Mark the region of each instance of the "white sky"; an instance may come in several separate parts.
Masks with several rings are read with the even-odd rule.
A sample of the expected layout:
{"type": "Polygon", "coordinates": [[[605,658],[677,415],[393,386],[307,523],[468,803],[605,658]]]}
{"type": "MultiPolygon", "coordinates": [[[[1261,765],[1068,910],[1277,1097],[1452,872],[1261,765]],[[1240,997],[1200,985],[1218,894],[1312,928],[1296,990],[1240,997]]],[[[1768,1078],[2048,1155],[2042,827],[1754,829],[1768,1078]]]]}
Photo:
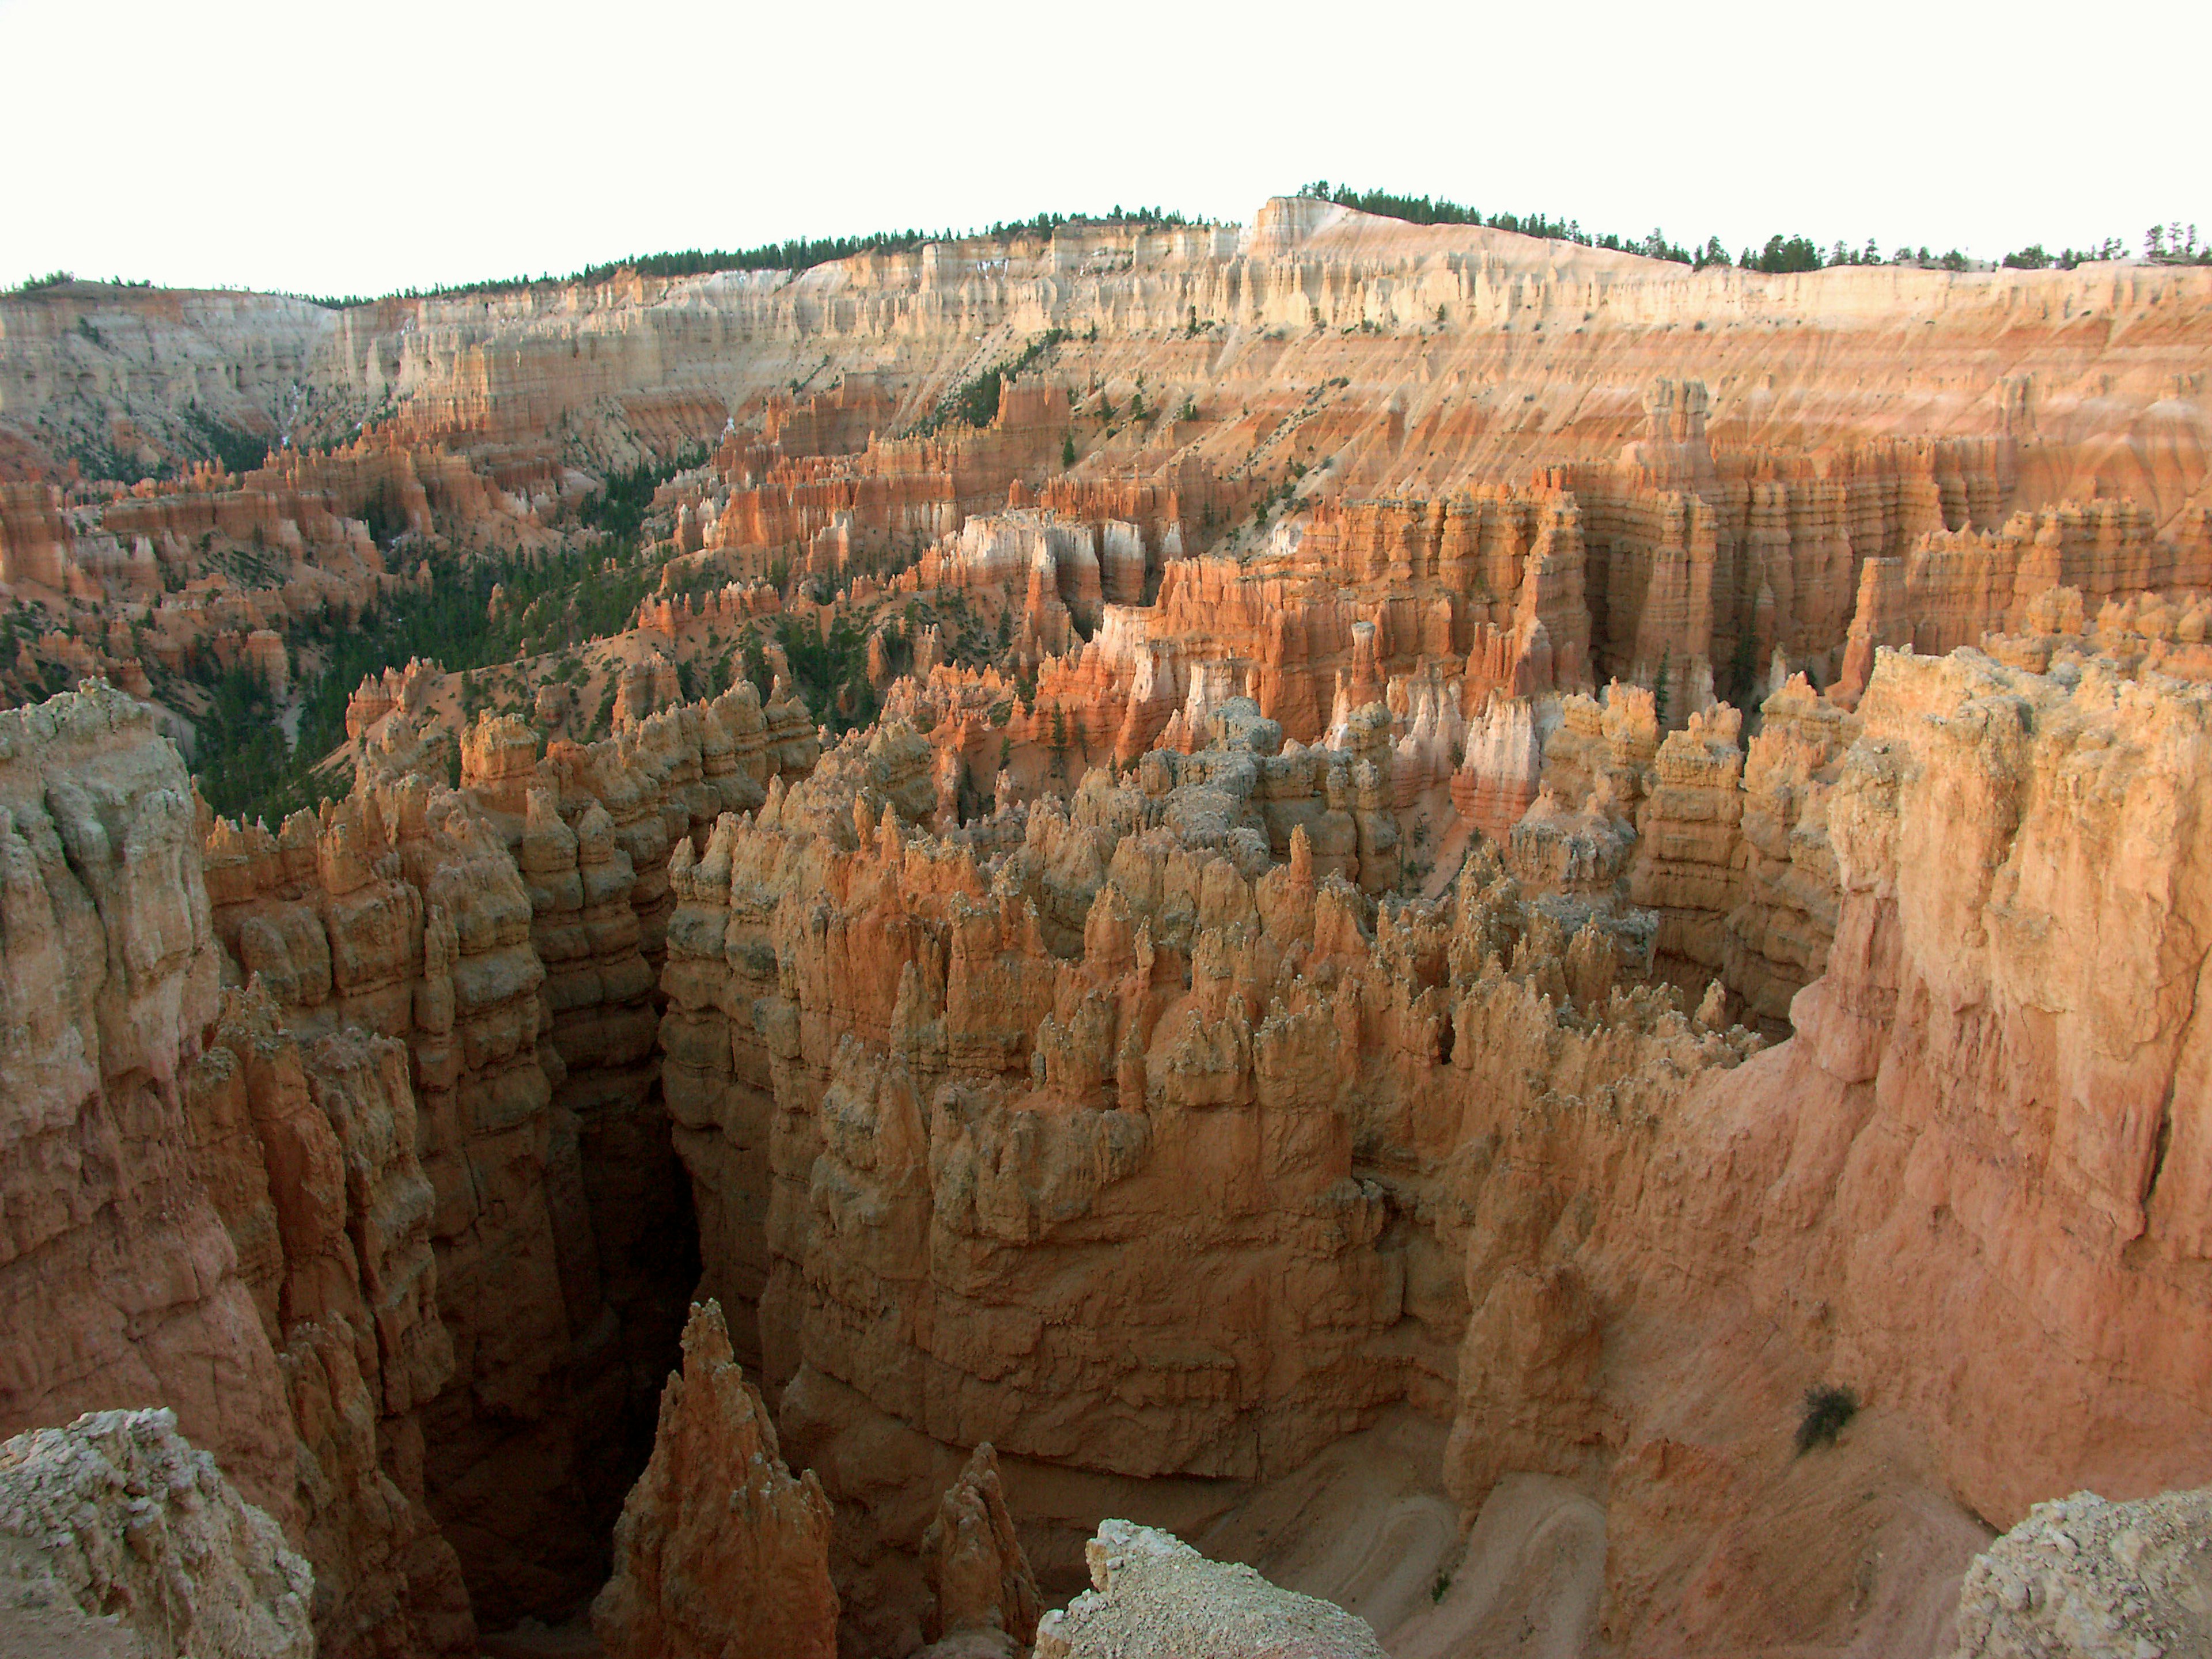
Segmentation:
{"type": "Polygon", "coordinates": [[[1745,246],[1777,231],[1997,255],[2033,240],[2081,245],[2172,218],[2212,224],[2200,82],[2212,42],[2212,5],[2177,0],[2060,10],[2043,3],[1519,0],[1519,3],[1225,6],[1153,0],[827,5],[386,0],[343,7],[320,0],[0,0],[0,286],[58,267],[87,276],[344,294],[573,268],[635,252],[993,220],[1150,203],[1233,220],[1314,177],[1577,218],[1589,229],[1745,246]]]}

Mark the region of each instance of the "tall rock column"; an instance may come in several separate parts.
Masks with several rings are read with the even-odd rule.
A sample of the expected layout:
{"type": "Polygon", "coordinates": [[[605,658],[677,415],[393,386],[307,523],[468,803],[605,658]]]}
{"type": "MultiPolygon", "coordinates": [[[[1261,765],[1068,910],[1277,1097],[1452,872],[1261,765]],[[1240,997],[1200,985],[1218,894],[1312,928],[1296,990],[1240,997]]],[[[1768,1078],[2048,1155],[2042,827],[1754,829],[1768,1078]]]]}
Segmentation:
{"type": "Polygon", "coordinates": [[[828,1572],[830,1506],[812,1472],[795,1479],[782,1462],[775,1429],[760,1397],[733,1358],[719,1304],[696,1304],[684,1334],[684,1369],[666,1382],[653,1454],[626,1503],[615,1534],[615,1574],[592,1605],[592,1627],[611,1659],[834,1659],[839,1603],[828,1572]]]}

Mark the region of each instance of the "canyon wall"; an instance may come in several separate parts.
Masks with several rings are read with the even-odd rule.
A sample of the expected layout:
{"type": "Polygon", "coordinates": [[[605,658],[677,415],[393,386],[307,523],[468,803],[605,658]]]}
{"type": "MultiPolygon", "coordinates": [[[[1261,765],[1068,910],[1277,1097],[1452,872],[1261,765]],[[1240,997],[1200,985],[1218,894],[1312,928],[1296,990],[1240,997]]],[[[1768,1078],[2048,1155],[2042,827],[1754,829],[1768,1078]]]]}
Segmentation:
{"type": "Polygon", "coordinates": [[[213,1453],[245,1496],[289,1527],[297,1522],[287,1391],[229,1237],[198,1178],[184,1097],[186,1075],[216,1012],[220,957],[197,850],[191,787],[181,759],[144,706],[105,687],[0,715],[0,854],[4,854],[6,1033],[1,1123],[8,1193],[0,1298],[11,1340],[0,1358],[0,1430],[58,1425],[89,1409],[164,1404],[197,1445],[213,1453]]]}
{"type": "MultiPolygon", "coordinates": [[[[1370,901],[1341,878],[1319,878],[1304,823],[1273,860],[1266,781],[1289,762],[1261,720],[1187,757],[1155,750],[1134,775],[932,836],[925,746],[892,727],[838,751],[807,782],[676,856],[664,1036],[668,1096],[696,1191],[760,1225],[707,1234],[706,1282],[759,1316],[760,1352],[787,1433],[837,1506],[833,1559],[861,1651],[920,1617],[918,1486],[958,1448],[990,1439],[1018,1488],[1052,1470],[1089,1478],[1089,1501],[1188,1502],[1201,1483],[1277,1479],[1400,1401],[1450,1423],[1444,1485],[1472,1516],[1510,1474],[1562,1477],[1607,1492],[1603,1628],[1640,1652],[1744,1640],[1784,1627],[1837,1644],[1878,1629],[1921,1645],[1989,1519],[2085,1480],[2144,1492],[2184,1479],[2212,1431],[2190,1386],[2208,1330],[2189,1309],[2196,878],[2204,696],[2176,682],[2023,674],[1973,654],[1881,657],[1826,805],[1838,884],[1835,947],[1776,1049],[1624,977],[1624,934],[1588,890],[1538,888],[1551,854],[1475,854],[1443,899],[1370,901]],[[1844,1451],[1791,1458],[1792,1401],[1824,1377],[1859,1389],[1867,1419],[1844,1451]],[[1971,855],[1933,862],[1903,854],[1969,823],[1971,855]]],[[[1068,1570],[1062,1522],[1037,1515],[1024,1540],[1043,1570],[1068,1570]]],[[[1662,764],[1654,806],[1692,785],[1662,764]]]]}
{"type": "Polygon", "coordinates": [[[1805,1644],[1935,1652],[1967,1559],[2033,1503],[2088,1482],[2127,1498],[2187,1480],[2206,1454],[2201,955],[2212,550],[2203,489],[2204,272],[2118,265],[1953,276],[1882,267],[1766,277],[1278,201],[1247,230],[1091,226],[760,273],[320,307],[66,284],[0,305],[0,582],[46,617],[16,635],[8,695],[100,671],[168,710],[99,687],[0,716],[2,1313],[0,1432],[161,1403],[314,1565],[313,1631],[331,1654],[467,1652],[477,1630],[576,1611],[616,1567],[601,1631],[619,1649],[723,1641],[684,1610],[697,1584],[743,1585],[846,1653],[1004,1647],[1085,1580],[1086,1541],[1109,1515],[1274,1561],[1260,1519],[1386,1438],[1425,1483],[1378,1526],[1431,1584],[1289,1562],[1413,1652],[1476,1609],[1553,1595],[1490,1550],[1557,1549],[1556,1627],[1640,1653],[1805,1644]],[[192,731],[177,676],[243,671],[296,714],[339,627],[490,557],[619,578],[620,634],[497,667],[498,690],[422,660],[369,674],[346,708],[345,793],[270,828],[207,812],[161,730],[192,731]],[[201,459],[210,420],[241,434],[359,441],[234,472],[201,459]],[[1791,1453],[1806,1389],[1837,1384],[1863,1402],[1837,1443],[1791,1453]],[[585,463],[644,516],[633,546],[601,543],[585,463]],[[762,1524],[718,1536],[699,1505],[742,1487],[762,1524]],[[937,422],[998,376],[994,419],[937,422]],[[82,477],[126,453],[168,478],[82,477]]]}
{"type": "Polygon", "coordinates": [[[465,1651],[471,1622],[592,1586],[588,1535],[520,1536],[626,1475],[611,1422],[659,1358],[660,1237],[632,1214],[672,1146],[693,1189],[703,1286],[736,1312],[724,1343],[778,1398],[778,1444],[821,1483],[820,1552],[852,1654],[928,1639],[988,1576],[1003,1621],[1024,1605],[994,1510],[1056,1595],[1104,1513],[1149,1514],[1198,1530],[1401,1409],[1439,1426],[1439,1494],[1475,1522],[1533,1477],[1602,1495],[1601,1630],[1642,1652],[1765,1638],[1924,1648],[1987,1524],[2081,1484],[2130,1495],[2179,1483],[2212,1438],[2192,1385],[2209,1339],[2194,1297],[2203,1127],[2195,1121],[2206,695],[2191,684],[2075,654],[2040,675],[1965,651],[1939,659],[1883,651],[1849,717],[1798,685],[1771,699],[1765,732],[1819,797],[1834,939],[1778,1048],[1725,1024],[1719,1000],[1642,981],[1655,939],[1693,963],[1717,801],[1772,799],[1739,772],[1727,709],[1659,739],[1651,696],[1623,689],[1562,724],[1543,759],[1554,781],[1589,780],[1584,809],[1540,804],[1431,897],[1354,880],[1389,857],[1387,792],[1364,751],[1302,749],[1247,700],[1212,707],[1202,743],[945,828],[930,742],[896,722],[789,767],[750,690],[645,717],[604,745],[550,749],[498,718],[473,728],[458,791],[422,779],[404,711],[369,732],[356,794],[277,833],[198,823],[179,763],[142,707],[100,689],[21,714],[8,775],[18,854],[7,915],[23,1137],[21,1215],[51,1221],[4,1281],[43,1342],[16,1349],[15,1423],[55,1419],[90,1395],[175,1401],[319,1566],[314,1628],[331,1652],[465,1651]],[[167,1309],[108,1340],[120,1266],[201,1259],[167,1309]],[[1795,1400],[1818,1382],[1847,1382],[1863,1403],[1839,1446],[1791,1455],[1795,1400]],[[659,957],[658,1090],[641,1071],[659,957]],[[454,1208],[461,1190],[507,1182],[501,1210],[454,1208]],[[536,1415],[500,1422],[472,1402],[498,1390],[536,1415]],[[223,951],[253,983],[217,996],[223,951]]]}
{"type": "MultiPolygon", "coordinates": [[[[864,256],[800,272],[738,272],[380,302],[337,312],[261,295],[173,294],[78,283],[0,301],[0,417],[25,453],[52,459],[120,418],[173,450],[194,398],[235,427],[323,440],[387,404],[411,432],[534,442],[569,419],[628,459],[640,439],[668,443],[827,374],[872,376],[872,406],[789,430],[792,445],[854,448],[884,409],[910,422],[957,385],[1054,327],[1079,344],[1079,382],[1095,374],[1124,405],[1140,371],[1148,404],[1170,412],[1194,398],[1211,416],[1200,454],[1219,472],[1263,444],[1334,456],[1360,491],[1427,493],[1463,478],[1505,479],[1558,459],[1605,459],[1641,434],[1645,385],[1655,374],[1700,379],[1713,390],[1709,418],[1731,445],[1805,448],[1905,436],[2013,439],[2024,506],[2128,494],[2166,524],[2203,483],[2203,319],[2212,281],[2198,270],[2115,264],[1966,274],[1859,266],[1787,276],[1681,265],[1480,228],[1411,225],[1309,201],[1275,199],[1245,229],[1090,225],[864,256]]],[[[1772,512],[1747,480],[1742,513],[1772,512]]]]}
{"type": "Polygon", "coordinates": [[[0,1273],[10,1333],[3,1422],[10,1429],[61,1424],[84,1408],[165,1407],[319,1567],[313,1627],[325,1655],[470,1652],[475,1632],[453,1552],[423,1510],[422,1411],[453,1365],[427,1237],[430,1194],[416,1158],[414,1097],[402,1051],[348,1030],[303,1048],[281,1028],[264,990],[218,994],[221,950],[203,877],[193,796],[180,759],[143,705],[99,685],[15,714],[0,737],[12,848],[4,920],[12,1041],[7,1090],[11,1251],[0,1273]]]}

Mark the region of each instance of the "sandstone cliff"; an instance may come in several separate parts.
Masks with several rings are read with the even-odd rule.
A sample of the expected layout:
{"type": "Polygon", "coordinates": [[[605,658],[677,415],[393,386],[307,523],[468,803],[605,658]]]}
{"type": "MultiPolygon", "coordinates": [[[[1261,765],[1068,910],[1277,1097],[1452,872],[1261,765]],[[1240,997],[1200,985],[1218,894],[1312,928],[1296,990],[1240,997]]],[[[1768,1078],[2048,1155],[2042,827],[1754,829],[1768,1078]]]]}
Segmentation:
{"type": "Polygon", "coordinates": [[[1041,1608],[1038,1590],[1019,1543],[992,1447],[979,1445],[958,1480],[945,1494],[920,1546],[923,1565],[932,1588],[935,1606],[924,1620],[924,1632],[937,1644],[951,1644],[963,1652],[980,1656],[996,1647],[1001,1654],[1018,1655],[1035,1641],[1041,1608]]]}
{"type": "Polygon", "coordinates": [[[90,1409],[165,1404],[198,1444],[214,1454],[248,1500],[294,1527],[294,1449],[285,1386],[225,1225],[199,1182],[182,1095],[184,1079],[216,1009],[220,955],[198,856],[191,788],[178,751],[158,734],[150,709],[102,686],[0,716],[0,855],[5,861],[0,963],[8,1011],[0,1064],[0,1165],[9,1222],[0,1241],[0,1326],[11,1334],[0,1369],[0,1430],[57,1425],[90,1409]]]}
{"type": "Polygon", "coordinates": [[[318,1568],[314,1625],[323,1656],[471,1653],[475,1632],[457,1559],[425,1508],[423,1409],[444,1385],[453,1366],[451,1341],[437,1312],[436,1273],[428,1234],[434,1195],[416,1158],[416,1116],[404,1048],[349,1027],[302,1048],[280,1025],[278,1012],[257,978],[246,994],[227,994],[210,1042],[185,1082],[185,1109],[200,1175],[231,1237],[284,1378],[298,1446],[295,1480],[305,1553],[318,1568]]]}
{"type": "MultiPolygon", "coordinates": [[[[2203,1333],[2186,1304],[2191,959],[2160,943],[2189,937],[2203,695],[2177,683],[2024,675],[1972,656],[1881,658],[1840,757],[1825,804],[1840,891],[1826,975],[1797,997],[1797,1039],[1769,1051],[1632,981],[1642,927],[1606,890],[1638,868],[1663,906],[1698,870],[1729,871],[1697,837],[1733,786],[1715,727],[1674,733],[1638,836],[1601,813],[1523,824],[1506,866],[1477,855],[1443,901],[1372,900],[1315,872],[1328,814],[1271,781],[1309,763],[1250,713],[1224,711],[1214,748],[1150,753],[1134,774],[932,836],[923,745],[893,727],[830,756],[812,779],[673,861],[665,1079],[695,1190],[761,1223],[708,1235],[706,1278],[758,1307],[763,1357],[788,1431],[840,1505],[836,1559],[854,1629],[887,1633],[916,1615],[922,1515],[902,1497],[952,1447],[989,1438],[1016,1468],[1084,1470],[1097,1494],[1176,1492],[1189,1477],[1273,1480],[1401,1399],[1452,1421],[1443,1484],[1471,1515],[1512,1471],[1609,1483],[1605,1621],[1609,1639],[1664,1651],[1787,1627],[1837,1644],[1873,1629],[1916,1645],[1978,1536],[1967,1511],[2002,1517],[2056,1485],[2171,1481],[2209,1431],[2185,1384],[2203,1333]],[[1833,1463],[1788,1456],[1791,1401],[1824,1375],[1848,1378],[1869,1398],[1870,1426],[1833,1463]],[[1976,825],[1973,856],[1929,861],[1901,853],[1957,823],[1976,825]],[[1871,1604],[1853,1576],[1877,1548],[1900,1563],[1871,1604]],[[2136,963],[2139,987],[2087,965],[2136,963]]],[[[1593,708],[1582,775],[1651,763],[1650,700],[1593,708]]],[[[1024,1542],[1054,1572],[1067,1559],[1063,1522],[1038,1518],[1024,1542]]]]}
{"type": "Polygon", "coordinates": [[[477,558],[580,557],[635,622],[576,663],[501,665],[496,691],[420,660],[368,676],[346,711],[350,793],[277,827],[205,821],[146,708],[104,690],[0,718],[7,1328],[37,1334],[0,1365],[0,1430],[161,1401],[319,1565],[314,1627],[327,1651],[465,1650],[472,1624],[571,1613],[596,1585],[691,1295],[715,1297],[776,1411],[730,1396],[821,1483],[771,1530],[837,1586],[848,1652],[1012,1643],[1108,1514],[1207,1537],[1404,1419],[1433,1431],[1408,1521],[1442,1592],[1426,1630],[1356,1571],[1310,1576],[1437,1648],[1483,1608],[1541,1609],[1544,1551],[1561,1563],[1548,1629],[1655,1654],[1759,1645],[1930,1651],[1986,1526],[2081,1484],[2130,1495],[2185,1483],[2204,1453],[2199,900],[2212,551],[2203,500],[2203,273],[2126,267],[1953,276],[1881,267],[1768,278],[1277,202],[1248,230],[1079,226],[819,268],[316,311],[230,298],[59,291],[0,305],[9,483],[0,488],[0,584],[23,600],[7,696],[103,668],[136,692],[239,671],[282,702],[310,691],[333,623],[434,595],[477,558]],[[214,416],[250,433],[324,438],[382,410],[361,441],[129,484],[70,471],[94,435],[143,467],[194,455],[189,386],[231,361],[214,416]],[[582,473],[677,455],[631,547],[600,544],[582,473]],[[1829,1382],[1865,1402],[1838,1444],[1789,1455],[1795,1402],[1829,1382]],[[1498,1553],[1449,1591],[1445,1516],[1498,1553]]]}

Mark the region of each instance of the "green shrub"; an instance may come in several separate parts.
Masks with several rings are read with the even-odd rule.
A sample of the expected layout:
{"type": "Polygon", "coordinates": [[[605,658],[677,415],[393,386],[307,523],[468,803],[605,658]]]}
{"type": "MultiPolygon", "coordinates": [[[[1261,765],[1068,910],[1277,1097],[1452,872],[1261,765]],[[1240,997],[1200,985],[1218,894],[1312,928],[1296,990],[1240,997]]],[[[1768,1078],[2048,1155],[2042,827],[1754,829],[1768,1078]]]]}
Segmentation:
{"type": "Polygon", "coordinates": [[[1855,1393],[1848,1388],[1823,1384],[1808,1388],[1804,1397],[1803,1412],[1795,1437],[1796,1449],[1800,1456],[1817,1445],[1835,1443],[1841,1430],[1850,1422],[1860,1407],[1855,1393]]]}

